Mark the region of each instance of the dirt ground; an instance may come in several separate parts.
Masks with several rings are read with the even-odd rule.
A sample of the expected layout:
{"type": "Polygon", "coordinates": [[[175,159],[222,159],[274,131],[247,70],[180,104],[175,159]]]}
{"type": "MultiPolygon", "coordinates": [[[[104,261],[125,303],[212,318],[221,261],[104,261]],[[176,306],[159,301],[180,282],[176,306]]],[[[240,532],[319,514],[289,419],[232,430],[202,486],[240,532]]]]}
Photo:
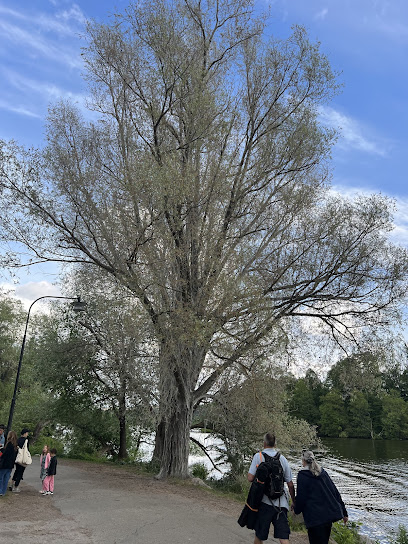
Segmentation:
{"type": "MultiPolygon", "coordinates": [[[[39,462],[37,458],[26,470],[19,494],[9,493],[0,499],[0,542],[5,543],[21,542],[23,536],[28,544],[42,544],[51,538],[59,543],[96,544],[140,544],[148,541],[152,543],[182,544],[189,542],[196,544],[215,544],[219,542],[241,544],[253,542],[253,532],[239,526],[236,521],[244,505],[216,495],[209,490],[186,482],[158,481],[153,478],[135,474],[126,468],[60,459],[56,478],[54,496],[44,496],[40,495],[39,462]]],[[[306,534],[293,533],[291,537],[292,544],[308,544],[306,534]]]]}

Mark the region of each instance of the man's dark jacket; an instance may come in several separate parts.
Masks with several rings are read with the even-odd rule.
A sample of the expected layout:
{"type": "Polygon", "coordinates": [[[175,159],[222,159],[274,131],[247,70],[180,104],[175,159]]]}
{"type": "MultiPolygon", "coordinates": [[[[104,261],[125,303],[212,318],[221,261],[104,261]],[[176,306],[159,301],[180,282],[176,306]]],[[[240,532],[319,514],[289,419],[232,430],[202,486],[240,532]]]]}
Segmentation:
{"type": "Polygon", "coordinates": [[[256,472],[255,477],[251,485],[245,506],[244,507],[238,520],[239,525],[242,527],[247,526],[248,529],[254,529],[256,519],[257,518],[258,510],[263,498],[265,487],[265,482],[268,476],[268,470],[266,466],[262,464],[260,464],[256,472]]]}
{"type": "Polygon", "coordinates": [[[47,470],[47,475],[50,476],[56,475],[57,459],[57,457],[56,456],[52,456],[47,470]]]}
{"type": "Polygon", "coordinates": [[[294,511],[296,514],[303,513],[304,521],[307,528],[331,522],[337,521],[348,515],[343,501],[340,494],[335,485],[324,468],[318,476],[314,476],[311,471],[307,470],[300,470],[297,477],[297,493],[294,511]]]}

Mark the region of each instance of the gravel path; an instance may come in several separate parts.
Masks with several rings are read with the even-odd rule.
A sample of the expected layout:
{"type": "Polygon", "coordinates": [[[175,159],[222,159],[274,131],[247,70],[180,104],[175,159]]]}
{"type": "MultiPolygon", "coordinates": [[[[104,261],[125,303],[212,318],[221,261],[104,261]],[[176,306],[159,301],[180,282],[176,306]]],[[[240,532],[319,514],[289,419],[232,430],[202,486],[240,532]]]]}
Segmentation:
{"type": "MultiPolygon", "coordinates": [[[[69,460],[59,460],[54,496],[44,496],[40,495],[39,462],[38,456],[26,470],[19,494],[8,493],[0,499],[0,542],[7,544],[21,543],[23,538],[27,544],[43,544],[50,541],[60,544],[207,544],[252,544],[253,532],[239,526],[236,522],[243,505],[217,497],[208,490],[193,485],[158,481],[151,477],[136,475],[124,468],[69,460]]],[[[307,538],[303,535],[293,535],[291,541],[295,544],[306,544],[307,538]]]]}

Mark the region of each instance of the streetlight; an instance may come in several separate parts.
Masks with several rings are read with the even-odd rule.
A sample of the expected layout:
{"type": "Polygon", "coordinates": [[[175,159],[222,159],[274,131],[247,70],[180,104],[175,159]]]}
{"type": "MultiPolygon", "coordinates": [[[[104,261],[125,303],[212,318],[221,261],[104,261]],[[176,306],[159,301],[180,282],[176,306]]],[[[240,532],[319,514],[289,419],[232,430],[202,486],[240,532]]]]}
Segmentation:
{"type": "Polygon", "coordinates": [[[11,403],[8,422],[6,432],[6,436],[11,429],[17,393],[21,367],[24,351],[31,309],[36,302],[46,298],[59,299],[74,300],[71,304],[73,311],[78,312],[84,311],[86,308],[86,303],[80,300],[80,296],[75,297],[53,296],[43,296],[38,298],[32,302],[29,308],[26,320],[25,328],[20,354],[16,378],[13,397],[11,403]]]}

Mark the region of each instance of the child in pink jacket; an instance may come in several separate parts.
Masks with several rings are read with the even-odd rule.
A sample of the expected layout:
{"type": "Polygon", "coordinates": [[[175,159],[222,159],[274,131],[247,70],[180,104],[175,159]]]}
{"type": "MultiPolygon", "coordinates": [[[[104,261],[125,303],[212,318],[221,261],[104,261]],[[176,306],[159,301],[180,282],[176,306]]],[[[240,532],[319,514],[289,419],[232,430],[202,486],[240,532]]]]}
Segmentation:
{"type": "Polygon", "coordinates": [[[49,465],[47,469],[47,475],[44,481],[44,486],[46,490],[43,495],[53,495],[54,489],[54,478],[56,474],[57,460],[56,456],[57,450],[53,447],[50,451],[50,461],[49,465]]]}
{"type": "Polygon", "coordinates": [[[43,448],[42,453],[40,457],[40,466],[41,468],[40,477],[42,481],[42,488],[39,492],[43,494],[45,494],[48,489],[46,487],[45,482],[47,475],[47,470],[49,466],[51,457],[48,449],[48,445],[45,444],[43,448]]]}

